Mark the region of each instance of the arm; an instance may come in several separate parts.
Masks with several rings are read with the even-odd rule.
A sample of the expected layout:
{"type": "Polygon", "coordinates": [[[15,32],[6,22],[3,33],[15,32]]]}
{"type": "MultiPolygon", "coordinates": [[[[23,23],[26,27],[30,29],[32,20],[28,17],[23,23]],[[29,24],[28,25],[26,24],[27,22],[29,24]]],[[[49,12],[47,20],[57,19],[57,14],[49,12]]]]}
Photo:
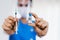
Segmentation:
{"type": "Polygon", "coordinates": [[[44,20],[43,19],[38,17],[36,14],[31,14],[33,15],[35,19],[35,23],[30,23],[29,25],[33,26],[34,27],[36,32],[37,32],[37,36],[38,34],[41,38],[41,36],[45,36],[47,34],[48,28],[48,23],[44,20]]]}

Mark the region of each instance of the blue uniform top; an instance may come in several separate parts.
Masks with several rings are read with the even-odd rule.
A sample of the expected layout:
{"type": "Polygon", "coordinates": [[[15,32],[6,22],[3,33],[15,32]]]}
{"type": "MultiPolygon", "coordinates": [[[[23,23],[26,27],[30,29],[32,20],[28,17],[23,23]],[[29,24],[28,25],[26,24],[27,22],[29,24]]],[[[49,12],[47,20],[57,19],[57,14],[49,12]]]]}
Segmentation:
{"type": "Polygon", "coordinates": [[[36,40],[36,32],[32,26],[28,25],[28,23],[25,24],[21,22],[23,21],[19,20],[18,25],[18,32],[17,30],[18,34],[15,33],[9,36],[9,40],[36,40]]]}

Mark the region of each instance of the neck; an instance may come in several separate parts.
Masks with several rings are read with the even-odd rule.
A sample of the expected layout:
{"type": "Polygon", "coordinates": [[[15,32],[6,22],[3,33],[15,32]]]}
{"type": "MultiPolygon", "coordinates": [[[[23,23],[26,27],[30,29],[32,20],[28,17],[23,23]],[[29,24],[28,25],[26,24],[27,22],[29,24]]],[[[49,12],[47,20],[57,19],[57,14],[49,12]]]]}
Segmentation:
{"type": "Polygon", "coordinates": [[[22,23],[26,24],[27,22],[26,18],[21,18],[22,22],[22,23]]]}

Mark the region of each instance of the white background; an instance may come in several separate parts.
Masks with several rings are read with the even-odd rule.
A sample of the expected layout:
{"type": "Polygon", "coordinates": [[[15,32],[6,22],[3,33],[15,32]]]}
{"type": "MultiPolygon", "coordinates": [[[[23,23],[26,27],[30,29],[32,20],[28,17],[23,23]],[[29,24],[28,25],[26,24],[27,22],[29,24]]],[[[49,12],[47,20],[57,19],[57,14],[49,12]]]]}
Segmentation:
{"type": "MultiPolygon", "coordinates": [[[[39,17],[44,19],[44,20],[48,21],[49,25],[49,27],[47,35],[41,38],[37,37],[39,36],[35,37],[38,39],[36,40],[42,40],[40,39],[47,40],[59,40],[60,34],[59,36],[60,32],[59,33],[60,28],[59,25],[60,21],[58,20],[60,20],[59,16],[60,10],[60,2],[59,4],[60,0],[33,0],[33,5],[32,12],[36,13],[39,17]]],[[[3,31],[2,26],[3,23],[5,18],[8,17],[8,16],[13,14],[15,12],[13,12],[15,7],[16,1],[17,0],[0,0],[0,40],[8,40],[9,35],[8,35],[3,31]]]]}

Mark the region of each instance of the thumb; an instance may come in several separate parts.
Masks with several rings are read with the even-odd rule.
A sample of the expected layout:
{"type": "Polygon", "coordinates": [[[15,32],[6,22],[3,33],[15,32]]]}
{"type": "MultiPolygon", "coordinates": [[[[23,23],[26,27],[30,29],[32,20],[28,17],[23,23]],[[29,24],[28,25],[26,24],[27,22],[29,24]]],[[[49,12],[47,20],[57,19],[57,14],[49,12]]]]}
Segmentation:
{"type": "Polygon", "coordinates": [[[35,27],[35,23],[29,23],[28,25],[35,27]]]}
{"type": "Polygon", "coordinates": [[[15,18],[14,21],[18,21],[18,18],[15,18]]]}
{"type": "Polygon", "coordinates": [[[16,21],[18,21],[18,18],[16,18],[16,21]]]}

